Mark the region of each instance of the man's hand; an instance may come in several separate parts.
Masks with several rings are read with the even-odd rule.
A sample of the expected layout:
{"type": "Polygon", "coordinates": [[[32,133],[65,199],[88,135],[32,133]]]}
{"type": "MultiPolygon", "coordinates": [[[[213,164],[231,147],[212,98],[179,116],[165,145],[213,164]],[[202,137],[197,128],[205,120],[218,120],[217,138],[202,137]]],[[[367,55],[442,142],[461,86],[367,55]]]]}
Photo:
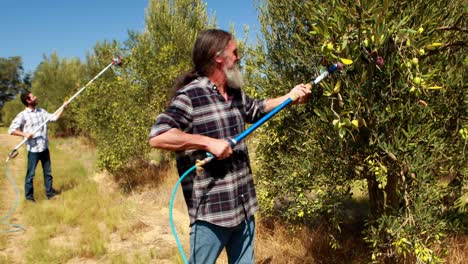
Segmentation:
{"type": "Polygon", "coordinates": [[[149,143],[151,147],[174,151],[188,150],[191,149],[203,150],[208,152],[214,155],[217,159],[221,160],[226,158],[230,156],[233,152],[233,151],[228,141],[222,139],[218,139],[205,136],[197,134],[190,134],[183,132],[176,128],[171,128],[171,129],[157,136],[150,138],[149,143]]]}
{"type": "Polygon", "coordinates": [[[289,98],[293,101],[293,104],[305,103],[308,99],[311,93],[311,90],[304,84],[299,84],[294,87],[290,92],[280,97],[275,98],[267,100],[265,106],[265,112],[269,112],[289,98]]]}
{"type": "Polygon", "coordinates": [[[306,103],[311,93],[311,90],[304,84],[297,84],[288,94],[289,98],[290,98],[293,100],[294,104],[306,103]]]}
{"type": "Polygon", "coordinates": [[[210,144],[208,144],[208,149],[207,151],[214,155],[218,160],[222,160],[228,158],[233,152],[233,151],[229,143],[225,140],[212,138],[210,144]]]}
{"type": "Polygon", "coordinates": [[[52,120],[54,121],[58,119],[61,115],[62,114],[64,109],[68,106],[69,102],[67,99],[63,104],[59,111],[55,113],[56,119],[52,120]]]}
{"type": "Polygon", "coordinates": [[[33,134],[27,133],[23,133],[23,135],[25,138],[32,139],[33,138],[33,134]]]}

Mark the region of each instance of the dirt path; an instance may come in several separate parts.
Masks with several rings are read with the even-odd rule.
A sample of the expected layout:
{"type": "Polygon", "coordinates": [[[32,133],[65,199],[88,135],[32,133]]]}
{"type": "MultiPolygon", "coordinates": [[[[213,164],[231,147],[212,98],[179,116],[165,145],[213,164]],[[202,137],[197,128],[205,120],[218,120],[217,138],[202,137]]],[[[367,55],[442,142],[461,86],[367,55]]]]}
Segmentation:
{"type": "MultiPolygon", "coordinates": [[[[10,210],[15,207],[16,193],[13,185],[6,176],[5,171],[5,159],[10,150],[14,148],[21,140],[20,138],[4,134],[0,134],[0,144],[2,152],[1,161],[2,173],[1,171],[0,199],[1,203],[0,210],[2,217],[10,210]]],[[[6,246],[1,248],[0,255],[1,256],[15,263],[24,263],[23,250],[28,235],[35,230],[28,228],[24,230],[16,232],[7,232],[15,228],[13,227],[2,224],[0,228],[2,231],[2,235],[6,241],[6,246]]],[[[25,167],[25,156],[23,152],[14,159],[11,159],[8,163],[8,169],[15,182],[19,189],[18,206],[8,219],[3,221],[10,224],[16,224],[24,226],[25,222],[22,216],[18,211],[22,208],[27,208],[28,204],[24,204],[23,194],[24,194],[23,190],[25,167]]],[[[22,148],[20,151],[25,152],[22,148]]]]}
{"type": "MultiPolygon", "coordinates": [[[[176,177],[174,174],[174,183],[170,180],[162,183],[160,187],[144,190],[136,191],[126,197],[127,201],[134,206],[128,211],[129,218],[124,227],[111,235],[111,240],[107,247],[110,254],[126,251],[132,251],[132,254],[151,255],[155,255],[156,263],[167,264],[177,263],[178,250],[169,224],[169,209],[170,187],[175,183],[176,177]]],[[[182,195],[179,193],[175,207],[173,211],[174,221],[179,238],[183,244],[186,254],[188,254],[188,249],[189,219],[184,205],[182,195]]],[[[106,181],[110,176],[103,173],[95,175],[94,179],[98,182],[100,187],[103,192],[109,192],[118,191],[117,187],[113,184],[106,181]]]]}

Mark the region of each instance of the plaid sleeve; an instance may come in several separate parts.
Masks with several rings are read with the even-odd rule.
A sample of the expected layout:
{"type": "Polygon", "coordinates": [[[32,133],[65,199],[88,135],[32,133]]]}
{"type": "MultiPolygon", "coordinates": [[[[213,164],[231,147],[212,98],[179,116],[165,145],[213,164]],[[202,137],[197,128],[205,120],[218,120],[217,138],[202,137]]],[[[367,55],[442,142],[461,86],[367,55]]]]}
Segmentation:
{"type": "Polygon", "coordinates": [[[243,92],[242,91],[242,95],[245,108],[246,116],[246,122],[250,123],[254,123],[255,122],[262,117],[265,113],[265,108],[266,100],[259,100],[253,99],[248,96],[243,92]]]}
{"type": "Polygon", "coordinates": [[[23,113],[24,112],[19,112],[12,122],[8,130],[8,134],[12,135],[13,131],[18,130],[22,131],[25,123],[25,119],[23,113]]]}
{"type": "Polygon", "coordinates": [[[182,131],[186,132],[191,130],[193,109],[192,104],[190,99],[187,95],[183,94],[178,94],[172,101],[170,106],[166,110],[165,112],[161,114],[157,117],[155,122],[152,126],[149,134],[149,138],[152,138],[161,134],[173,128],[176,128],[182,131]]]}

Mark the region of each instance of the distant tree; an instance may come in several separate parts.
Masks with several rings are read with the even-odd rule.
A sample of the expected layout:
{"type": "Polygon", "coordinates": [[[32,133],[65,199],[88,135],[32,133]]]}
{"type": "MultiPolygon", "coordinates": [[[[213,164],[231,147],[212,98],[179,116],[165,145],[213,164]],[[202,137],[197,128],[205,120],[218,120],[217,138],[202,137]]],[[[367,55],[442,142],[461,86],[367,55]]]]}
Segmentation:
{"type": "Polygon", "coordinates": [[[19,94],[18,94],[15,99],[6,102],[4,106],[0,112],[0,114],[2,118],[3,125],[7,127],[9,126],[18,113],[25,109],[25,107],[21,101],[20,98],[19,94]]]}
{"type": "Polygon", "coordinates": [[[123,44],[115,43],[97,43],[94,49],[94,54],[88,56],[87,66],[90,76],[105,67],[114,52],[118,51],[123,54],[123,67],[119,69],[114,68],[114,74],[109,72],[97,81],[82,100],[87,100],[82,105],[82,112],[80,116],[82,127],[90,132],[91,136],[96,139],[98,147],[98,158],[99,166],[113,172],[117,171],[126,167],[136,160],[144,159],[149,151],[148,140],[149,127],[154,121],[156,115],[162,111],[167,101],[174,79],[183,72],[190,70],[191,48],[198,32],[210,25],[211,20],[206,12],[206,5],[200,0],[151,0],[146,11],[146,28],[142,33],[130,32],[129,39],[123,44]]]}
{"type": "MultiPolygon", "coordinates": [[[[52,113],[62,106],[63,103],[76,92],[86,83],[85,76],[85,68],[79,59],[74,58],[68,59],[64,58],[60,59],[56,51],[49,56],[45,56],[34,72],[34,79],[32,83],[32,92],[38,97],[41,107],[52,113]]],[[[79,130],[75,116],[78,108],[76,102],[72,102],[67,108],[58,122],[51,127],[51,131],[56,134],[67,135],[76,134],[79,130]]]]}
{"type": "Polygon", "coordinates": [[[5,103],[10,100],[14,99],[17,93],[22,89],[30,87],[31,77],[29,74],[24,75],[21,57],[17,56],[6,58],[0,58],[0,124],[2,119],[1,111],[5,103]]]}

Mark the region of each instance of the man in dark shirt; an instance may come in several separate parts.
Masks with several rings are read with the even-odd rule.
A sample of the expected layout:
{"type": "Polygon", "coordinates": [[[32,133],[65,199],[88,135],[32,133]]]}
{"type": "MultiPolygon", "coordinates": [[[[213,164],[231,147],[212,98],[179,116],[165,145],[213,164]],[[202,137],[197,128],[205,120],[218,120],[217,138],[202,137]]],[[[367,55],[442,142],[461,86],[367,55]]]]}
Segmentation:
{"type": "Polygon", "coordinates": [[[197,161],[206,158],[206,152],[213,154],[217,159],[204,166],[204,170],[197,175],[193,173],[187,176],[181,183],[189,212],[191,229],[190,236],[190,263],[214,263],[225,246],[230,263],[254,263],[253,240],[255,226],[254,213],[258,210],[258,206],[246,142],[240,142],[232,149],[228,141],[244,131],[246,123],[254,122],[289,98],[301,103],[306,101],[311,91],[303,84],[299,84],[284,96],[272,99],[256,100],[247,96],[241,88],[243,81],[238,65],[240,59],[237,52],[237,46],[231,34],[221,30],[212,29],[201,32],[198,36],[193,49],[193,57],[194,69],[180,78],[175,87],[175,94],[170,105],[166,111],[159,115],[151,129],[149,142],[152,147],[176,151],[177,168],[180,176],[197,161]]]}

